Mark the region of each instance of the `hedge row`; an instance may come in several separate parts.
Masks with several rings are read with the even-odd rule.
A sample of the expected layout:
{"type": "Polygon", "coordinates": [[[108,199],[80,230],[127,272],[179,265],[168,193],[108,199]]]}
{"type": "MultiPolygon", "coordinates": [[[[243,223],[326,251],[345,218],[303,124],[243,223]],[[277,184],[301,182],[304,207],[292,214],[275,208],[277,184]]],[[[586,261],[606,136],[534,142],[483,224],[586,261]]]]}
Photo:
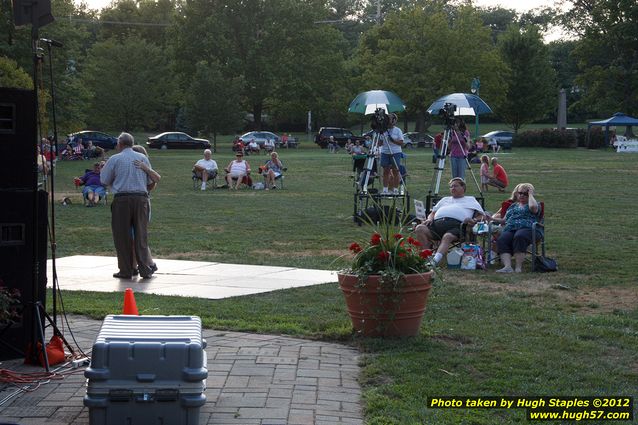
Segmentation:
{"type": "Polygon", "coordinates": [[[570,129],[566,130],[550,129],[531,130],[520,133],[515,137],[515,142],[516,146],[529,147],[564,148],[586,147],[590,149],[596,149],[605,147],[604,134],[600,127],[595,127],[590,130],[589,139],[587,136],[587,130],[583,129],[570,129]]]}

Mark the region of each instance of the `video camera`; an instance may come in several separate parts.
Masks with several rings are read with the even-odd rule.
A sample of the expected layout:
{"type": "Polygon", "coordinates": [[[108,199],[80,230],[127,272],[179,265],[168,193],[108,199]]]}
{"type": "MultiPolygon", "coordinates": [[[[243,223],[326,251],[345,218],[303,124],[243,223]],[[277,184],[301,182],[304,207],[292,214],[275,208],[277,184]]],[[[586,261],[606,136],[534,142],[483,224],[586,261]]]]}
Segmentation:
{"type": "Polygon", "coordinates": [[[383,108],[377,108],[371,118],[371,129],[378,133],[382,133],[388,130],[390,123],[390,117],[383,108]]]}
{"type": "Polygon", "coordinates": [[[454,114],[457,108],[458,107],[454,104],[450,103],[445,103],[441,109],[439,110],[438,115],[443,118],[446,126],[452,126],[452,125],[454,121],[454,114]]]}

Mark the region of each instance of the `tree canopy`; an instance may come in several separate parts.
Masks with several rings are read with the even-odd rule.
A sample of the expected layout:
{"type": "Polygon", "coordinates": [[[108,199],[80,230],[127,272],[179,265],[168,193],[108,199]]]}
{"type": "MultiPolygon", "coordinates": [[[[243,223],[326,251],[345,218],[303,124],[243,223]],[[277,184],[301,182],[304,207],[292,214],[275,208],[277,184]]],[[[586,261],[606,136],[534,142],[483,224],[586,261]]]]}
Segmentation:
{"type": "MultiPolygon", "coordinates": [[[[504,119],[517,129],[525,123],[553,117],[558,87],[569,91],[570,110],[584,117],[615,112],[638,113],[638,44],[638,5],[633,0],[576,0],[554,10],[535,10],[521,15],[508,8],[476,8],[470,1],[424,0],[243,0],[116,0],[99,12],[68,0],[53,0],[52,8],[56,21],[40,29],[40,36],[61,41],[65,47],[42,52],[45,70],[52,60],[59,128],[67,133],[88,126],[110,130],[130,129],[175,130],[185,117],[194,132],[231,132],[250,127],[292,130],[305,127],[307,112],[311,110],[315,125],[348,125],[360,118],[346,113],[348,103],[362,90],[387,89],[397,92],[407,103],[406,117],[416,121],[419,131],[427,127],[426,107],[439,96],[453,92],[468,92],[473,77],[481,78],[481,97],[491,105],[497,119],[504,119]],[[547,46],[541,37],[545,27],[558,23],[576,37],[547,46]],[[233,99],[232,116],[246,118],[226,120],[205,94],[214,99],[233,99]]],[[[3,69],[10,70],[15,80],[16,70],[31,73],[33,57],[30,27],[14,28],[9,1],[0,7],[0,53],[3,69]]],[[[42,78],[46,91],[51,84],[46,75],[42,78]]]]}

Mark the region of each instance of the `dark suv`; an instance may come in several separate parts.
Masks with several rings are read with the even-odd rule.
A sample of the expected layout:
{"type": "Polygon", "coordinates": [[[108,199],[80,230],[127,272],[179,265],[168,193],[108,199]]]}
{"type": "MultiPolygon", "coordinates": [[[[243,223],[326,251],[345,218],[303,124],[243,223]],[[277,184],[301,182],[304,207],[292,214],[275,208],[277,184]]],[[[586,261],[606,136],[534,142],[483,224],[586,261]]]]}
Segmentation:
{"type": "Polygon", "coordinates": [[[329,137],[333,136],[335,141],[337,142],[339,146],[343,147],[349,139],[353,142],[357,140],[362,141],[365,139],[359,136],[355,136],[350,130],[344,128],[326,127],[322,127],[319,131],[315,136],[315,143],[319,145],[322,148],[326,148],[328,144],[329,137]]]}

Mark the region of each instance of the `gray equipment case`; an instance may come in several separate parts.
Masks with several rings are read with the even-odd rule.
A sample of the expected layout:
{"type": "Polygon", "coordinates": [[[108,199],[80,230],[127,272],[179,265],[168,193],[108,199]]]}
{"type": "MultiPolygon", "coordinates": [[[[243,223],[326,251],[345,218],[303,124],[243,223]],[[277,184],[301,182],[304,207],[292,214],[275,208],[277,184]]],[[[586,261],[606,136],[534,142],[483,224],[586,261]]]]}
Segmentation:
{"type": "Polygon", "coordinates": [[[146,316],[110,315],[105,318],[93,347],[91,363],[84,373],[89,382],[83,404],[89,408],[89,421],[91,425],[142,425],[151,424],[198,425],[200,407],[206,403],[205,382],[208,375],[205,348],[206,344],[202,337],[200,318],[195,316],[146,316]]]}

